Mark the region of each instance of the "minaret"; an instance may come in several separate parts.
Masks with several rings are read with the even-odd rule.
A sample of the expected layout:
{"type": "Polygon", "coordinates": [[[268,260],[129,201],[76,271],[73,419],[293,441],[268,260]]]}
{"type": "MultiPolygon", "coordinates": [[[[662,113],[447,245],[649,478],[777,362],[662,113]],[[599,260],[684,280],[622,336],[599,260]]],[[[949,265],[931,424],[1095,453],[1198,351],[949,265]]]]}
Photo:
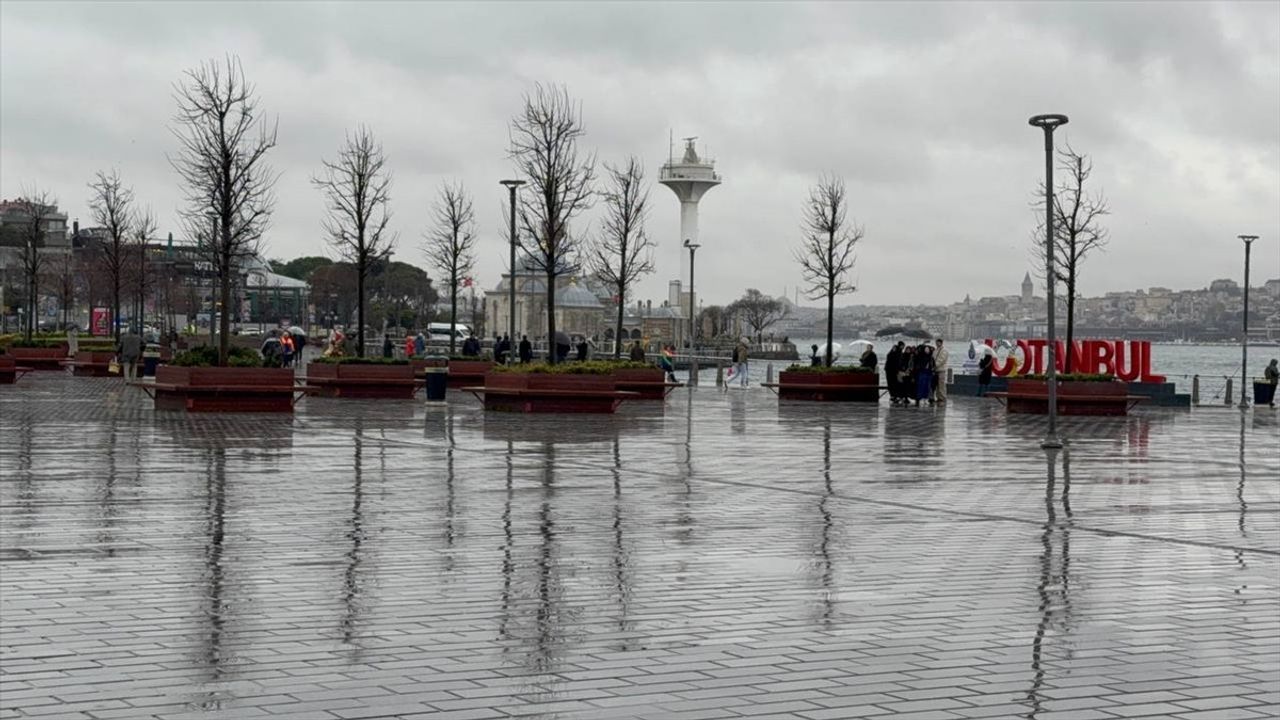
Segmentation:
{"type": "MultiPolygon", "coordinates": [[[[685,148],[681,159],[678,163],[673,156],[661,167],[659,181],[675,193],[681,204],[680,235],[676,242],[680,256],[680,275],[673,283],[689,282],[689,251],[683,246],[686,240],[695,243],[699,243],[698,203],[707,191],[721,182],[712,161],[699,158],[694,143],[696,137],[684,138],[685,148]]],[[[680,307],[687,309],[690,302],[687,293],[680,293],[680,307]]]]}
{"type": "Polygon", "coordinates": [[[1032,302],[1034,298],[1033,297],[1034,286],[1029,274],[1027,271],[1021,286],[1021,299],[1024,304],[1028,304],[1032,302]]]}

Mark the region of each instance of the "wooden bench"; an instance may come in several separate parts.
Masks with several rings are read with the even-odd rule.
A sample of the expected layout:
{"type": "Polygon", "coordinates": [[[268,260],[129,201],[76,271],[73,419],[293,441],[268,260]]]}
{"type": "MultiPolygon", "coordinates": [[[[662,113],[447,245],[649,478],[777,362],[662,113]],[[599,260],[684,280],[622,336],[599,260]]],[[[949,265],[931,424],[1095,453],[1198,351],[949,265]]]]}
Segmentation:
{"type": "Polygon", "coordinates": [[[26,366],[15,366],[17,365],[6,368],[0,368],[0,384],[13,384],[27,374],[33,372],[34,368],[26,366]]]}
{"type": "MultiPolygon", "coordinates": [[[[1138,403],[1150,400],[1148,396],[1138,395],[1109,396],[1101,395],[1058,395],[1056,399],[1058,414],[1092,416],[1123,415],[1135,407],[1138,403]],[[1099,412],[1112,405],[1116,412],[1099,412]],[[1083,411],[1075,412],[1072,406],[1080,406],[1083,411]]],[[[994,398],[1013,413],[1047,414],[1048,396],[1044,395],[1015,394],[1011,397],[1009,392],[990,392],[983,395],[994,398]],[[1012,400],[1014,405],[1009,405],[1012,400]]]]}
{"type": "Polygon", "coordinates": [[[306,384],[312,387],[312,393],[320,396],[376,399],[411,399],[418,390],[421,383],[415,378],[398,379],[351,377],[307,377],[306,384]]]}
{"type": "Polygon", "coordinates": [[[156,409],[182,409],[198,411],[212,411],[232,409],[249,412],[276,412],[290,408],[303,396],[313,394],[314,390],[298,383],[291,387],[265,385],[243,385],[193,386],[168,383],[134,383],[156,401],[156,409]],[[281,407],[282,402],[288,405],[286,409],[281,407]]]}
{"type": "Polygon", "coordinates": [[[662,400],[675,388],[683,387],[685,383],[672,382],[664,380],[655,382],[645,381],[618,381],[617,386],[620,390],[634,392],[638,395],[636,399],[662,400]]]}
{"type": "Polygon", "coordinates": [[[531,413],[613,413],[623,400],[639,398],[639,392],[615,390],[607,391],[510,388],[487,388],[481,385],[460,388],[472,394],[483,403],[486,410],[531,413]]]}
{"type": "MultiPolygon", "coordinates": [[[[864,394],[870,391],[876,391],[876,402],[891,388],[885,385],[855,385],[847,386],[813,383],[786,383],[785,390],[795,390],[805,394],[810,394],[815,397],[790,399],[808,399],[821,400],[827,398],[823,396],[832,396],[832,399],[838,399],[842,396],[856,394],[864,394]]],[[[768,388],[781,396],[782,383],[761,383],[762,386],[768,388]]]]}

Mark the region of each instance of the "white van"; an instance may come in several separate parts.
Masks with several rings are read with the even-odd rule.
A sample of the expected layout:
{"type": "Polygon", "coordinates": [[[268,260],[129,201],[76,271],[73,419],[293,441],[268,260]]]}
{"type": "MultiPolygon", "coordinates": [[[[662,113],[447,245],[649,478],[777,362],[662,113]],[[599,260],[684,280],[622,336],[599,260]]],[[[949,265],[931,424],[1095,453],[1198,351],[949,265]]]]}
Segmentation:
{"type": "MultiPolygon", "coordinates": [[[[450,338],[450,327],[449,323],[438,323],[434,322],[428,324],[427,331],[428,339],[432,341],[448,342],[450,338]]],[[[455,337],[459,342],[466,339],[470,333],[470,326],[459,323],[454,326],[455,330],[455,337]]]]}

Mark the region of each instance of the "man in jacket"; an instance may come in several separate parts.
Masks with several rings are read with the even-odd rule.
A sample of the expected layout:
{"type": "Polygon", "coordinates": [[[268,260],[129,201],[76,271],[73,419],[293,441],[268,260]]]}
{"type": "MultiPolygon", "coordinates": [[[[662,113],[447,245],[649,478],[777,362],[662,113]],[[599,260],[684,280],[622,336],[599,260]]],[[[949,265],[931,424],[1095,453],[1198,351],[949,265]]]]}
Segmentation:
{"type": "Polygon", "coordinates": [[[142,338],[131,329],[120,338],[117,347],[117,354],[121,363],[125,380],[130,383],[136,381],[136,366],[140,359],[142,351],[142,338]]]}
{"type": "Polygon", "coordinates": [[[527,335],[523,335],[519,345],[519,357],[521,363],[528,363],[532,361],[533,354],[532,351],[532,347],[527,335]]]}
{"type": "Polygon", "coordinates": [[[933,394],[933,398],[939,403],[945,403],[947,398],[946,393],[946,380],[948,353],[944,348],[944,340],[940,337],[936,339],[936,349],[933,356],[934,362],[934,374],[933,381],[934,385],[933,394]]]}

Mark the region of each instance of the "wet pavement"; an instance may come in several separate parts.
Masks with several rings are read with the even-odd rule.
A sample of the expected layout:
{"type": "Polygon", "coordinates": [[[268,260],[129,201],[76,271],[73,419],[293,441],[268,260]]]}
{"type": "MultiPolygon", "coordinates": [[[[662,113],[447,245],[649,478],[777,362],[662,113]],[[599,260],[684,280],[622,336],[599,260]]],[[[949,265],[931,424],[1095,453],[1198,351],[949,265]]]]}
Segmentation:
{"type": "Polygon", "coordinates": [[[1256,718],[1280,715],[1280,418],[1271,410],[1144,411],[1127,418],[1063,419],[1070,450],[1050,458],[1038,446],[1044,419],[1006,416],[995,402],[956,398],[946,410],[780,403],[764,389],[678,391],[664,404],[629,403],[612,418],[486,415],[465,395],[437,409],[406,401],[303,400],[295,416],[156,414],[141,392],[115,380],[36,374],[0,390],[0,718],[720,718],[1256,718]]]}

